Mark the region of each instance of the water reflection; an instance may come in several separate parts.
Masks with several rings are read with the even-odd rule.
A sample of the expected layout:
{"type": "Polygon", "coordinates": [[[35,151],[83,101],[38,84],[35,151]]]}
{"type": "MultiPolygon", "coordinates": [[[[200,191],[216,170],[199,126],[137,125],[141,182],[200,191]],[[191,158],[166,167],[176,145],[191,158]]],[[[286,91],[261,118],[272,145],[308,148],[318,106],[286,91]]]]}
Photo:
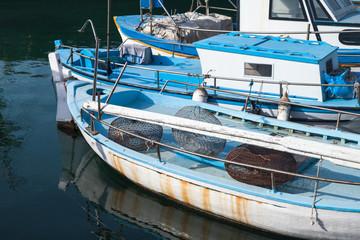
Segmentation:
{"type": "Polygon", "coordinates": [[[100,215],[103,210],[116,217],[117,222],[137,228],[141,231],[145,231],[151,236],[156,238],[177,239],[181,238],[186,239],[272,239],[265,236],[260,235],[238,225],[233,225],[198,213],[178,205],[171,201],[147,192],[136,186],[115,172],[98,158],[95,153],[91,150],[82,137],[74,138],[59,131],[59,137],[62,143],[62,151],[63,155],[62,160],[63,165],[59,181],[59,188],[65,191],[73,184],[82,196],[87,200],[86,211],[88,214],[87,220],[94,229],[93,233],[100,238],[113,239],[121,238],[122,234],[112,230],[102,224],[100,215]]]}
{"type": "MultiPolygon", "coordinates": [[[[21,145],[23,140],[22,137],[16,135],[16,132],[21,128],[7,118],[5,112],[6,104],[4,94],[4,89],[0,87],[0,180],[8,184],[10,189],[14,191],[16,190],[18,186],[22,185],[25,181],[23,177],[17,176],[12,156],[14,151],[21,145]]],[[[4,81],[3,80],[5,74],[3,69],[5,69],[3,62],[0,62],[0,81],[4,81]]]]}

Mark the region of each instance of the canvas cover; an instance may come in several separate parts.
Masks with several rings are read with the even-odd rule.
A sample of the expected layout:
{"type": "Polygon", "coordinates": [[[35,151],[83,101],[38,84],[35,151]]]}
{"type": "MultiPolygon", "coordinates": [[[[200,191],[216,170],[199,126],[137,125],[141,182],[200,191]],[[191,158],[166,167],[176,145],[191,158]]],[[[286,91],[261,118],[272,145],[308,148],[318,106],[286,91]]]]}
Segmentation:
{"type": "MultiPolygon", "coordinates": [[[[232,31],[232,21],[231,17],[214,13],[207,15],[195,12],[186,12],[188,13],[172,15],[172,20],[168,17],[161,18],[157,18],[153,19],[152,30],[152,35],[158,38],[172,40],[176,41],[180,41],[184,43],[190,43],[213,36],[219,34],[219,32],[214,32],[196,31],[196,29],[202,29],[221,30],[232,31]],[[193,28],[191,29],[177,29],[174,25],[173,21],[180,27],[193,28]]],[[[138,30],[143,33],[149,35],[150,33],[150,23],[146,21],[138,30]]]]}

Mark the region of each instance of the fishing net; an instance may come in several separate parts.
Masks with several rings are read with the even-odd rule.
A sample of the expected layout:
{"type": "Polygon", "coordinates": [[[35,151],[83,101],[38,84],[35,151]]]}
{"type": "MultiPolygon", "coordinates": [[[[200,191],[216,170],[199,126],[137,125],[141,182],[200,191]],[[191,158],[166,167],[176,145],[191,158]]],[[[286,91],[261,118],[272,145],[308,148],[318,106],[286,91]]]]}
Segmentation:
{"type": "MultiPolygon", "coordinates": [[[[226,144],[226,140],[218,138],[185,131],[174,129],[172,129],[173,135],[176,140],[179,144],[182,147],[186,150],[196,153],[202,154],[210,156],[216,156],[220,154],[223,150],[226,144]]],[[[175,116],[184,118],[218,125],[222,125],[220,121],[208,111],[198,106],[186,106],[179,110],[175,115],[175,116]]]]}
{"type": "MultiPolygon", "coordinates": [[[[157,125],[130,119],[119,117],[110,124],[115,127],[130,133],[156,141],[160,141],[162,137],[163,132],[163,128],[157,125]]],[[[128,148],[138,151],[143,151],[151,149],[155,145],[151,141],[147,141],[130,135],[122,132],[111,127],[108,132],[108,138],[128,148]]]]}
{"type": "MultiPolygon", "coordinates": [[[[249,144],[244,144],[237,147],[230,151],[226,157],[226,161],[227,160],[239,163],[247,164],[256,166],[263,167],[295,173],[296,171],[296,161],[292,154],[288,153],[256,146],[248,145],[249,144]]],[[[269,171],[261,170],[252,168],[244,167],[229,163],[225,163],[225,167],[230,176],[235,179],[241,182],[258,186],[268,187],[272,186],[271,181],[271,175],[269,171]]],[[[282,184],[292,179],[292,176],[284,174],[274,173],[275,181],[275,185],[282,184]]]]}

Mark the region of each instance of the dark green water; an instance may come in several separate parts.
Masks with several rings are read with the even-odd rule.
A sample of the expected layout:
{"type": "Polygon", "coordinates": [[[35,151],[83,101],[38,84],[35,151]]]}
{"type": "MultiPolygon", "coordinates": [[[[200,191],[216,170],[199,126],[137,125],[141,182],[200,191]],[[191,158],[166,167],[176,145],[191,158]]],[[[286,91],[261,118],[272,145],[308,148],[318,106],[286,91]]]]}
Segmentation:
{"type": "MultiPolygon", "coordinates": [[[[106,46],[106,0],[69,1],[39,0],[0,0],[0,194],[0,239],[176,239],[180,238],[199,239],[270,239],[278,238],[254,230],[220,221],[193,211],[140,189],[108,168],[90,149],[81,137],[75,138],[58,131],[55,123],[56,105],[47,54],[54,50],[53,41],[60,38],[65,43],[80,46],[94,46],[93,36],[89,28],[82,34],[76,32],[88,18],[93,20],[97,33],[103,40],[101,45],[106,46]]],[[[112,0],[112,15],[138,14],[138,0],[112,0]]],[[[114,48],[121,42],[113,21],[111,23],[111,44],[114,48]]],[[[180,4],[173,0],[172,5],[168,4],[169,9],[188,10],[190,1],[180,4]]]]}

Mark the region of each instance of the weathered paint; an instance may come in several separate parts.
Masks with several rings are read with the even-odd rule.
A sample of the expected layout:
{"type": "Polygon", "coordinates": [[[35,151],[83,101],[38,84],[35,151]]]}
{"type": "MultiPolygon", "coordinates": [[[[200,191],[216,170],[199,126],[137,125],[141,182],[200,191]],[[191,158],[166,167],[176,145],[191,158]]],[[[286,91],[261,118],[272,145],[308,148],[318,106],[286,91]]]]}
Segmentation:
{"type": "MultiPolygon", "coordinates": [[[[269,231],[291,236],[318,239],[328,238],[333,239],[341,238],[352,239],[356,236],[360,236],[360,229],[358,228],[359,214],[354,212],[344,212],[320,209],[317,209],[317,219],[314,225],[310,225],[310,218],[311,208],[288,203],[279,202],[219,187],[206,183],[201,184],[195,180],[171,173],[167,174],[162,170],[127,157],[121,152],[115,152],[98,143],[91,137],[81,129],[83,135],[95,152],[105,160],[110,165],[136,183],[148,189],[158,193],[165,194],[170,191],[176,200],[185,203],[182,197],[185,192],[191,206],[213,215],[233,221],[269,231]],[[161,179],[170,180],[170,189],[167,184],[163,185],[163,190],[160,183],[161,179]],[[131,168],[136,168],[137,175],[142,177],[134,178],[131,168]],[[181,184],[186,190],[175,191],[181,184]],[[204,196],[209,198],[207,202],[203,200],[204,196]],[[187,182],[187,184],[182,184],[182,181],[187,182]],[[140,182],[135,182],[136,178],[140,182]],[[276,215],[276,221],[273,219],[276,215]]],[[[164,217],[172,217],[171,214],[164,217]]]]}
{"type": "MultiPolygon", "coordinates": [[[[153,176],[149,178],[153,179],[157,179],[160,185],[160,189],[157,189],[157,191],[175,200],[185,203],[186,205],[202,209],[204,211],[226,217],[245,224],[249,224],[247,213],[248,204],[249,200],[240,197],[227,194],[196,185],[186,181],[178,179],[168,175],[159,173],[153,173],[150,175],[157,175],[157,177],[153,176]],[[218,207],[213,208],[212,204],[218,207]]],[[[141,166],[131,163],[124,159],[109,151],[110,162],[115,169],[120,173],[125,175],[131,180],[149,189],[154,190],[153,185],[148,179],[149,177],[147,174],[140,174],[143,176],[147,176],[141,181],[138,177],[141,166]],[[135,173],[136,170],[139,173],[135,173]],[[143,184],[147,182],[149,184],[143,184]]],[[[261,204],[259,201],[255,204],[261,204]]]]}

